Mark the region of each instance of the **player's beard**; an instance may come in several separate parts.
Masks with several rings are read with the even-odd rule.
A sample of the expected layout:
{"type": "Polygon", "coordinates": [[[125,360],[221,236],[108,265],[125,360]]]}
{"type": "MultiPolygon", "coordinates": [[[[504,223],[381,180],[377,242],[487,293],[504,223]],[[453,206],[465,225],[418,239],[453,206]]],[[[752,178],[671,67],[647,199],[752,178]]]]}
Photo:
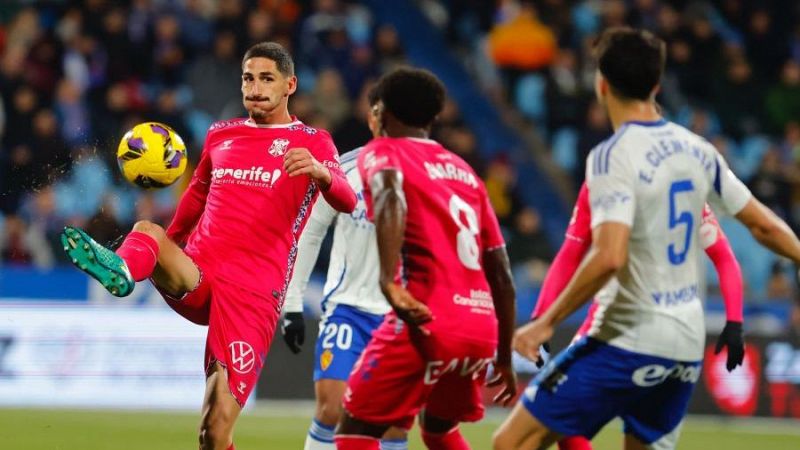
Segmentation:
{"type": "MultiPolygon", "coordinates": [[[[276,109],[280,104],[273,105],[270,101],[261,100],[258,105],[254,104],[249,107],[245,104],[249,117],[256,122],[264,120],[271,116],[276,109]],[[260,105],[266,103],[267,108],[260,106],[260,105]]],[[[246,98],[247,101],[257,101],[259,100],[251,100],[250,98],[246,98]]]]}

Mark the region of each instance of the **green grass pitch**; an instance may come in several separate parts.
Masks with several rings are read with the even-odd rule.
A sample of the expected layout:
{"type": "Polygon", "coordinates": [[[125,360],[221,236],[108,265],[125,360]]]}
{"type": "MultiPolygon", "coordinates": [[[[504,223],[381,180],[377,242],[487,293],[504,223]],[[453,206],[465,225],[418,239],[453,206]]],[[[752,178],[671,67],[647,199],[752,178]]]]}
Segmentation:
{"type": "MultiPolygon", "coordinates": [[[[139,449],[158,450],[196,449],[196,435],[197,415],[185,413],[64,410],[0,409],[0,448],[11,450],[117,450],[139,449]]],[[[678,448],[684,450],[752,450],[783,450],[800,449],[800,422],[740,421],[723,422],[692,418],[686,425],[678,448]]],[[[237,450],[273,449],[280,450],[302,449],[308,422],[304,414],[290,408],[283,412],[279,406],[272,406],[268,409],[258,408],[245,412],[238,424],[236,434],[237,450]]],[[[490,449],[490,436],[503,415],[493,414],[481,424],[463,426],[464,433],[474,449],[490,449]]],[[[620,426],[615,423],[607,427],[593,442],[596,450],[621,448],[620,426]]],[[[412,431],[410,449],[423,449],[416,431],[412,431]]]]}

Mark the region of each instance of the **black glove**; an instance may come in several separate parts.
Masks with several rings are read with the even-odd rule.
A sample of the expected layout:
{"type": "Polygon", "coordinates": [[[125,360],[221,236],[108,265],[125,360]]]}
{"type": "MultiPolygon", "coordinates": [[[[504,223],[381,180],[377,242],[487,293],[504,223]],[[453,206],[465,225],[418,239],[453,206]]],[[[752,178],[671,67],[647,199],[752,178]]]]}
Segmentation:
{"type": "Polygon", "coordinates": [[[284,315],[281,324],[281,330],[284,340],[291,351],[296,354],[301,352],[301,346],[303,345],[305,337],[305,325],[303,315],[301,312],[289,312],[284,315]]]}
{"type": "Polygon", "coordinates": [[[545,357],[545,353],[547,354],[547,358],[549,361],[550,350],[550,346],[549,342],[544,342],[540,347],[540,356],[537,361],[535,361],[536,366],[539,368],[543,367],[546,362],[545,357]]]}
{"type": "MultiPolygon", "coordinates": [[[[549,342],[544,342],[540,347],[540,354],[539,358],[535,362],[537,368],[542,368],[546,362],[545,357],[545,352],[547,355],[547,359],[549,359],[550,353],[550,346],[549,342]]],[[[531,322],[536,320],[540,317],[532,317],[531,322]]]]}
{"type": "Polygon", "coordinates": [[[715,349],[715,354],[719,354],[723,347],[727,347],[727,358],[726,367],[729,372],[733,371],[735,367],[740,366],[742,363],[745,351],[743,337],[742,322],[727,321],[725,326],[717,341],[715,349]]]}

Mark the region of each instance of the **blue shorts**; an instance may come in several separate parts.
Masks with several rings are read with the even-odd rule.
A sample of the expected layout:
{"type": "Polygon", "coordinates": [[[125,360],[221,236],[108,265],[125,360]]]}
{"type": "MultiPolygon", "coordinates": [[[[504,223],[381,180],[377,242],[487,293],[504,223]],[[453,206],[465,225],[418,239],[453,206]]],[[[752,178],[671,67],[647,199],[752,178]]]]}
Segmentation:
{"type": "Polygon", "coordinates": [[[347,381],[353,367],[371,338],[373,331],[383,322],[384,316],[363,312],[353,306],[339,304],[333,306],[333,310],[321,324],[315,348],[315,362],[313,376],[315,382],[321,379],[329,379],[347,381]]]}
{"type": "Polygon", "coordinates": [[[640,354],[614,347],[593,338],[583,338],[553,358],[531,382],[520,400],[530,413],[551,430],[564,436],[583,436],[591,440],[602,427],[618,416],[624,421],[624,430],[646,444],[658,444],[659,448],[675,448],[679,431],[679,426],[686,412],[693,389],[700,376],[701,361],[684,362],[640,354]]]}

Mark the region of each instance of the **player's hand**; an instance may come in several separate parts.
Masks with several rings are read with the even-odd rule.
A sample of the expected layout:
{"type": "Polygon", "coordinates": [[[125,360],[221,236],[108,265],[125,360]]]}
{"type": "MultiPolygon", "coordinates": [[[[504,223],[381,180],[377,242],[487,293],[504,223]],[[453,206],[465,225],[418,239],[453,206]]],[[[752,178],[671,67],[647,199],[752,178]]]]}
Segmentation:
{"type": "Polygon", "coordinates": [[[307,175],[319,185],[323,189],[327,189],[330,185],[332,181],[332,176],[329,169],[315,158],[307,148],[291,148],[284,156],[284,167],[289,177],[293,177],[301,175],[307,175]]]}
{"type": "MultiPolygon", "coordinates": [[[[534,361],[537,367],[538,368],[542,368],[546,362],[546,357],[549,357],[551,351],[549,341],[545,341],[547,342],[542,343],[540,347],[540,354],[538,359],[534,361]]],[[[538,319],[538,317],[533,317],[530,321],[534,321],[538,319]]]]}
{"type": "Polygon", "coordinates": [[[305,339],[305,325],[303,315],[301,312],[287,312],[284,316],[281,322],[281,330],[284,340],[291,351],[296,354],[300,353],[305,339]]]}
{"type": "Polygon", "coordinates": [[[430,309],[423,303],[417,300],[403,287],[395,283],[389,283],[383,287],[383,292],[398,317],[409,325],[416,328],[425,335],[429,335],[431,332],[421,325],[430,322],[433,318],[430,309]]]}
{"type": "Polygon", "coordinates": [[[503,406],[507,406],[517,395],[517,381],[515,373],[510,365],[495,365],[493,369],[494,377],[486,383],[488,387],[504,386],[502,390],[493,398],[494,402],[503,406]]]}
{"type": "Polygon", "coordinates": [[[541,319],[537,319],[521,327],[515,332],[512,344],[513,349],[523,356],[535,362],[539,361],[542,356],[540,347],[551,339],[554,331],[553,326],[546,321],[541,319]]]}
{"type": "Polygon", "coordinates": [[[736,367],[741,365],[743,361],[745,351],[743,337],[742,322],[727,321],[725,326],[717,341],[715,349],[715,354],[719,354],[723,347],[727,347],[727,358],[726,367],[729,372],[733,371],[736,367]]]}

